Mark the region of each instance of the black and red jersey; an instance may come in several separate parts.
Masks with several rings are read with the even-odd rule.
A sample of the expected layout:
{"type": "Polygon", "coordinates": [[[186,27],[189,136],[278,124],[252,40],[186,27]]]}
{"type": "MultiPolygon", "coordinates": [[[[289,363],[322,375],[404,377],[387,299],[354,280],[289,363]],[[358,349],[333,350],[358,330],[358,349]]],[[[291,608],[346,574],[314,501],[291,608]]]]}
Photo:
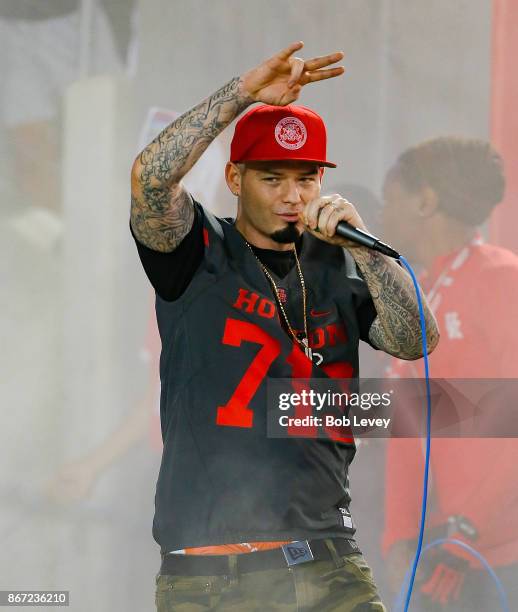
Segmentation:
{"type": "MultiPolygon", "coordinates": [[[[268,438],[266,427],[266,378],[358,377],[359,312],[371,298],[364,281],[359,277],[351,255],[345,249],[327,244],[306,233],[301,241],[299,257],[308,295],[309,344],[324,357],[320,367],[311,362],[283,329],[271,286],[260,266],[231,219],[219,219],[196,203],[197,211],[203,217],[204,256],[191,281],[179,299],[169,302],[156,295],[156,313],[162,344],[160,363],[163,454],[156,492],[153,534],[163,551],[236,542],[354,536],[354,525],[344,520],[350,504],[348,469],[355,452],[354,439],[268,438]]],[[[272,274],[286,298],[284,306],[292,327],[303,330],[301,282],[295,267],[283,279],[272,274]]]]}

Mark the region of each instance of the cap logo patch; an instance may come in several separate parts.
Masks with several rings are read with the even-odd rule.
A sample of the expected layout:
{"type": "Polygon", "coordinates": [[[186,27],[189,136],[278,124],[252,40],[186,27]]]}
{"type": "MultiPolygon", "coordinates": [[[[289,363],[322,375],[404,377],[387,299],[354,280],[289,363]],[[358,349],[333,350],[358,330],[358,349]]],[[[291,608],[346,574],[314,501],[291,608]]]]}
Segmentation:
{"type": "Polygon", "coordinates": [[[295,117],[289,116],[280,120],[275,127],[275,138],[278,144],[283,148],[293,150],[301,148],[305,144],[307,137],[307,131],[303,122],[295,117]]]}

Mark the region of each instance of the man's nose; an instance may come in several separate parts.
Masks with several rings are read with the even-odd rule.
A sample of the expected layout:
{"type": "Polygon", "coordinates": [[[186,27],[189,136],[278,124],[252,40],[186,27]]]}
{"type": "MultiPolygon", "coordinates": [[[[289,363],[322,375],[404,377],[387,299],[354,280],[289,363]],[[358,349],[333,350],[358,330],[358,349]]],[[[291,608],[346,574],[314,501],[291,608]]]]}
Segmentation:
{"type": "Polygon", "coordinates": [[[301,198],[300,189],[297,181],[293,180],[294,181],[289,180],[285,182],[284,190],[282,196],[285,203],[299,204],[301,202],[301,198]]]}

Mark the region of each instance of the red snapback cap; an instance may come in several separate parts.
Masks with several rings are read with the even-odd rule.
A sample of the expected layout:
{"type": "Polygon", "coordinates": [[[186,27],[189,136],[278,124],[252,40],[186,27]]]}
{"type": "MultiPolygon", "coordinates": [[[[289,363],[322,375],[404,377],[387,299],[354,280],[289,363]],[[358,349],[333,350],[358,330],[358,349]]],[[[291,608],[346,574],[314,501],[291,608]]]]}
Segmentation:
{"type": "Polygon", "coordinates": [[[324,121],[316,112],[306,107],[297,105],[278,106],[266,105],[261,105],[253,108],[240,118],[236,124],[233,138],[231,143],[230,162],[239,163],[248,161],[289,160],[311,161],[323,166],[336,168],[336,164],[326,160],[326,145],[327,139],[324,121]]]}

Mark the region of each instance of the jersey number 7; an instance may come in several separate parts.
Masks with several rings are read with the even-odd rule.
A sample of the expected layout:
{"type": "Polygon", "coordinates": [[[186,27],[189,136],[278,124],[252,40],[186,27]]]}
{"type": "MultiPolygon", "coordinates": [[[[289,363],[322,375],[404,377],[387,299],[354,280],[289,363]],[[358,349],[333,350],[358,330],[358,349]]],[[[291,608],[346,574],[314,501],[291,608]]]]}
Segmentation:
{"type": "MultiPolygon", "coordinates": [[[[268,334],[256,324],[236,319],[227,318],[222,340],[223,344],[238,347],[244,342],[251,342],[259,344],[261,348],[246,370],[226,405],[217,407],[216,421],[218,425],[249,428],[253,426],[254,413],[248,406],[266,375],[271,365],[281,352],[280,342],[268,334]]],[[[312,362],[295,343],[292,350],[286,360],[292,369],[292,379],[310,379],[312,370],[312,362]]],[[[348,362],[335,362],[319,366],[332,378],[350,378],[354,369],[348,362]]],[[[350,444],[353,440],[351,432],[346,436],[339,434],[334,428],[323,427],[331,439],[350,444]]],[[[296,427],[296,436],[316,437],[317,433],[316,426],[302,428],[296,427]]],[[[312,407],[299,404],[296,408],[296,417],[301,418],[312,413],[312,407]]],[[[286,433],[295,434],[289,426],[286,433]]]]}

